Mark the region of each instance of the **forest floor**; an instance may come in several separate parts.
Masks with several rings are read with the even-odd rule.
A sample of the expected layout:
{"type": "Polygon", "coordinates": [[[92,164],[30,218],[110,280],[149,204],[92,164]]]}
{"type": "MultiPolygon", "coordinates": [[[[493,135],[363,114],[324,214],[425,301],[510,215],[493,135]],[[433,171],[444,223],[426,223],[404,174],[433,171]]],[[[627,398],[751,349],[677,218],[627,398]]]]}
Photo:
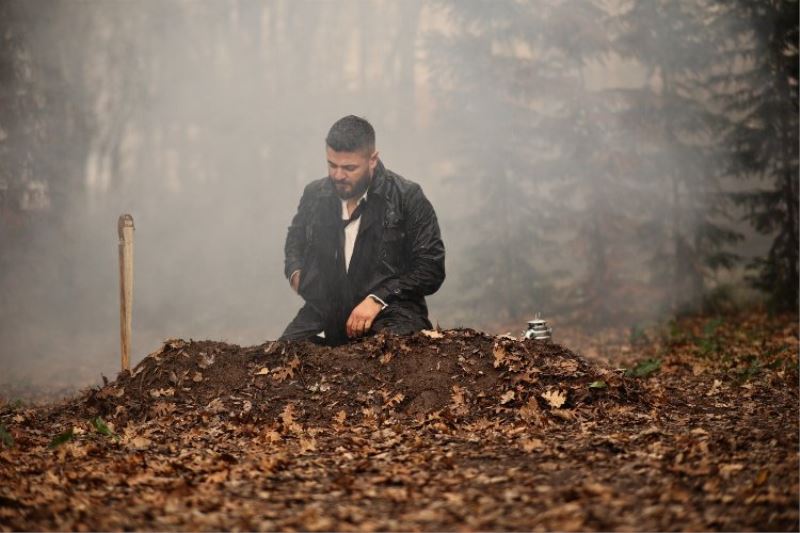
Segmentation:
{"type": "Polygon", "coordinates": [[[719,318],[694,316],[674,323],[660,334],[636,332],[616,351],[606,345],[607,360],[587,359],[561,346],[490,336],[466,329],[419,333],[408,337],[374,337],[335,349],[303,343],[272,342],[249,348],[215,342],[172,340],[115,380],[60,402],[39,405],[0,403],[0,530],[586,530],[798,530],[798,317],[769,317],[759,312],[719,318]]]}

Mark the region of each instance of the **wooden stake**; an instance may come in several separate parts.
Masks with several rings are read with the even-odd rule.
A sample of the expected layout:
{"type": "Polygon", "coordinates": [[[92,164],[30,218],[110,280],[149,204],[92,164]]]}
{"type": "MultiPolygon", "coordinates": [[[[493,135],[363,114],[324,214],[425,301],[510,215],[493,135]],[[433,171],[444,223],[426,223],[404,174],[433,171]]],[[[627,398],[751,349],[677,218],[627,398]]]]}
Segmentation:
{"type": "Polygon", "coordinates": [[[132,320],[133,286],[133,243],[134,225],[132,215],[124,214],[119,217],[118,224],[119,246],[120,290],[120,326],[121,348],[121,364],[122,370],[130,370],[130,351],[132,320]]]}

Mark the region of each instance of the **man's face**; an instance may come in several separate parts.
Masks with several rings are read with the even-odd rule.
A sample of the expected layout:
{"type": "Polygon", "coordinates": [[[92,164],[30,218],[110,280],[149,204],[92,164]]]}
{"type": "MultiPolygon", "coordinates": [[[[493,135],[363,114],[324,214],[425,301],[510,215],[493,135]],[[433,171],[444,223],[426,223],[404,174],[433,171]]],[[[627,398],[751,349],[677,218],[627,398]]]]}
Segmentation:
{"type": "Polygon", "coordinates": [[[329,176],[335,187],[337,195],[344,200],[361,197],[367,189],[369,185],[378,160],[378,152],[374,151],[371,155],[365,151],[347,152],[338,152],[326,146],[328,170],[329,176]]]}

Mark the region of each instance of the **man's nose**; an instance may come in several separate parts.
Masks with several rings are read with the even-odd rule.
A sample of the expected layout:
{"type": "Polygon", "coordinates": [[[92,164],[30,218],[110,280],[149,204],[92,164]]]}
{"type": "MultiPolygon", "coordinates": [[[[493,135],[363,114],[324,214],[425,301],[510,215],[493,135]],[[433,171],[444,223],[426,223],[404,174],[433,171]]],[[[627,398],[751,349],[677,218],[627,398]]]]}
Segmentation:
{"type": "Polygon", "coordinates": [[[345,178],[344,170],[337,168],[332,170],[332,176],[334,180],[340,181],[345,178]]]}

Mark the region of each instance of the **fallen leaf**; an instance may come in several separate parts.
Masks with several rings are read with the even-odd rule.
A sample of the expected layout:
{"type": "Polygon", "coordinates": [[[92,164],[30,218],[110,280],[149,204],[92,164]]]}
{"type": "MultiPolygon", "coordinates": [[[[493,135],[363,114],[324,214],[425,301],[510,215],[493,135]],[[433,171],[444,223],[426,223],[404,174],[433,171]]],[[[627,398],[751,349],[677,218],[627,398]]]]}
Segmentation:
{"type": "Polygon", "coordinates": [[[713,396],[719,393],[720,389],[721,389],[722,383],[719,379],[714,379],[712,385],[707,393],[708,396],[713,396]]]}
{"type": "Polygon", "coordinates": [[[566,394],[558,390],[550,390],[542,393],[542,398],[544,398],[552,408],[557,409],[561,407],[565,402],[567,397],[566,394]]]}
{"type": "Polygon", "coordinates": [[[138,450],[143,450],[149,448],[152,443],[151,439],[141,436],[136,436],[129,441],[129,445],[138,450]]]}
{"type": "Polygon", "coordinates": [[[317,445],[316,441],[312,436],[311,438],[301,437],[299,443],[300,453],[305,453],[309,451],[313,451],[317,449],[317,445]]]}
{"type": "Polygon", "coordinates": [[[254,375],[265,375],[269,374],[270,370],[268,367],[263,367],[256,371],[254,375]]]}
{"type": "Polygon", "coordinates": [[[498,343],[495,343],[493,350],[494,364],[493,362],[494,369],[499,367],[507,360],[508,353],[505,347],[498,343]]]}
{"type": "Polygon", "coordinates": [[[515,394],[514,390],[509,390],[501,396],[500,400],[500,404],[503,405],[510,402],[514,400],[515,396],[515,394]]]}
{"type": "Polygon", "coordinates": [[[534,438],[521,439],[520,444],[521,448],[526,452],[530,453],[530,452],[542,450],[544,449],[544,443],[540,439],[534,438]]]}
{"type": "Polygon", "coordinates": [[[424,329],[420,331],[422,332],[421,333],[426,336],[433,339],[440,339],[444,337],[444,334],[440,332],[435,330],[430,330],[424,329]]]}
{"type": "Polygon", "coordinates": [[[213,414],[218,414],[226,410],[223,401],[219,398],[215,398],[205,406],[206,410],[213,414]]]}

